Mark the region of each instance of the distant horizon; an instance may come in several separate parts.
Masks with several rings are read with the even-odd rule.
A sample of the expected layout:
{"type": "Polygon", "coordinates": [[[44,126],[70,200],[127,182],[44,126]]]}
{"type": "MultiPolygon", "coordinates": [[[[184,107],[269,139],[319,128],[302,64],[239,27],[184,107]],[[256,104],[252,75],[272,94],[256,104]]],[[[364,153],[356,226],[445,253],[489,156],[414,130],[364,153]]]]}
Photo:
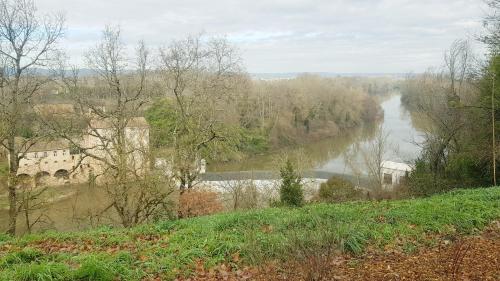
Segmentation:
{"type": "Polygon", "coordinates": [[[38,10],[42,13],[63,12],[66,18],[66,36],[60,45],[68,55],[72,64],[84,67],[83,54],[98,42],[105,26],[120,26],[124,42],[132,52],[138,41],[143,40],[151,50],[155,51],[175,40],[202,33],[208,36],[226,37],[228,41],[239,49],[246,69],[250,73],[302,73],[301,69],[317,72],[344,73],[400,73],[423,72],[429,68],[441,66],[444,53],[456,39],[470,40],[475,46],[478,53],[483,53],[483,47],[475,40],[483,31],[482,21],[488,10],[483,0],[427,0],[417,1],[383,0],[336,1],[320,0],[314,2],[303,0],[274,1],[254,0],[222,0],[214,2],[195,0],[179,2],[170,0],[148,0],[144,3],[130,0],[110,0],[106,1],[90,0],[37,0],[38,10]]]}

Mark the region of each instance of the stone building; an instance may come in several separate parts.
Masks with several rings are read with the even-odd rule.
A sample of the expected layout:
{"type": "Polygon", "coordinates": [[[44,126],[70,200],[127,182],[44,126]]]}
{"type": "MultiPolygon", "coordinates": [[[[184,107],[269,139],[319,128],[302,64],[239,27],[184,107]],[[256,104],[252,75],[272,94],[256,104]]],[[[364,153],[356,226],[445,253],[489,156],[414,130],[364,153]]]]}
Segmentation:
{"type": "MultiPolygon", "coordinates": [[[[96,157],[85,157],[83,163],[90,167],[92,173],[97,176],[104,175],[109,167],[109,163],[114,162],[118,157],[116,149],[114,148],[117,138],[115,129],[116,125],[112,120],[103,120],[95,119],[90,122],[83,140],[83,146],[87,152],[96,157]],[[103,160],[95,159],[99,158],[103,160]]],[[[130,172],[138,175],[143,174],[144,170],[149,167],[149,126],[144,117],[135,117],[129,119],[124,129],[125,141],[125,151],[122,153],[125,154],[127,166],[130,172]]]]}
{"type": "Polygon", "coordinates": [[[61,139],[46,141],[39,141],[35,143],[27,142],[20,138],[16,138],[16,144],[20,146],[17,150],[23,151],[24,157],[21,153],[18,157],[22,157],[19,162],[19,166],[17,174],[23,183],[44,184],[58,185],[65,184],[72,182],[80,182],[85,181],[82,171],[84,166],[78,167],[81,155],[72,153],[68,140],[61,139]]]}
{"type": "MultiPolygon", "coordinates": [[[[80,149],[73,148],[68,140],[58,139],[47,141],[30,142],[17,137],[18,151],[24,152],[18,156],[22,157],[19,162],[18,176],[23,184],[40,184],[59,185],[73,183],[80,183],[88,181],[90,177],[95,175],[104,178],[107,166],[103,161],[113,161],[116,152],[113,147],[115,133],[111,122],[106,120],[92,120],[81,140],[74,141],[87,153],[83,153],[80,149]]],[[[146,157],[149,147],[149,127],[144,117],[134,117],[129,120],[125,126],[125,134],[128,163],[136,173],[142,173],[148,166],[146,157]]]]}

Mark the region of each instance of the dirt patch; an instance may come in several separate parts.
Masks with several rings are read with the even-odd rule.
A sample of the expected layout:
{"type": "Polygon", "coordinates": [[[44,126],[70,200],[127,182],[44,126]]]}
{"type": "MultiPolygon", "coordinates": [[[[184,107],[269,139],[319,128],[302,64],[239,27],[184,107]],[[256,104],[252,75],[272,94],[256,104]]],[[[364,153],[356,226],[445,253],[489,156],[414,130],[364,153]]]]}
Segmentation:
{"type": "Polygon", "coordinates": [[[480,235],[458,238],[453,240],[442,238],[437,246],[422,248],[410,254],[399,251],[389,251],[379,252],[371,251],[361,257],[355,257],[347,255],[338,255],[329,259],[324,265],[327,269],[319,276],[311,277],[311,272],[300,264],[294,262],[282,263],[271,263],[258,268],[252,268],[248,267],[237,270],[225,265],[208,270],[198,267],[196,271],[196,276],[189,279],[178,279],[182,280],[375,280],[441,280],[445,281],[480,280],[487,280],[496,281],[500,280],[500,222],[495,222],[480,235]]]}

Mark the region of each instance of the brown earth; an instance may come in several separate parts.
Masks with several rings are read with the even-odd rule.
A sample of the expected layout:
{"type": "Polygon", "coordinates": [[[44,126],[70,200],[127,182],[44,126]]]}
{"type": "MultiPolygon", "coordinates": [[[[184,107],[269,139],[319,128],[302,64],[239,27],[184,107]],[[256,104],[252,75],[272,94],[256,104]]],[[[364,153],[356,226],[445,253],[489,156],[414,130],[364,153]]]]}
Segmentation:
{"type": "MultiPolygon", "coordinates": [[[[201,263],[197,268],[195,277],[180,280],[334,280],[436,280],[450,281],[483,280],[500,281],[500,222],[496,221],[480,235],[454,238],[439,238],[436,246],[420,248],[409,254],[394,248],[382,251],[370,250],[360,258],[349,255],[332,255],[328,258],[318,255],[292,262],[280,263],[269,263],[261,267],[247,267],[233,270],[229,265],[224,265],[208,270],[204,269],[201,263]]],[[[233,257],[233,261],[238,262],[238,257],[233,257]]]]}

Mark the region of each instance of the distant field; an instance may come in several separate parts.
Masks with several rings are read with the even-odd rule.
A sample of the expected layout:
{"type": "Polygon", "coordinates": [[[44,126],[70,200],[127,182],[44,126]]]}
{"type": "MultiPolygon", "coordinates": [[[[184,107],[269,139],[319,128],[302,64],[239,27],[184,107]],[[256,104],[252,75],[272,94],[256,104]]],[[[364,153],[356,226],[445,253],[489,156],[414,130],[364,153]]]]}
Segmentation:
{"type": "Polygon", "coordinates": [[[357,202],[338,204],[317,204],[295,209],[279,208],[230,213],[182,220],[161,222],[157,224],[137,227],[129,230],[119,229],[101,229],[88,232],[60,233],[45,233],[16,238],[0,237],[0,280],[139,280],[172,279],[178,276],[187,276],[195,272],[197,263],[209,268],[224,263],[238,267],[288,259],[296,253],[297,247],[320,249],[331,246],[340,253],[359,255],[368,249],[382,249],[388,245],[398,245],[402,251],[411,252],[421,246],[430,246],[436,243],[436,236],[456,237],[479,232],[491,222],[500,218],[500,187],[469,190],[460,190],[428,198],[401,201],[357,202]]]}

